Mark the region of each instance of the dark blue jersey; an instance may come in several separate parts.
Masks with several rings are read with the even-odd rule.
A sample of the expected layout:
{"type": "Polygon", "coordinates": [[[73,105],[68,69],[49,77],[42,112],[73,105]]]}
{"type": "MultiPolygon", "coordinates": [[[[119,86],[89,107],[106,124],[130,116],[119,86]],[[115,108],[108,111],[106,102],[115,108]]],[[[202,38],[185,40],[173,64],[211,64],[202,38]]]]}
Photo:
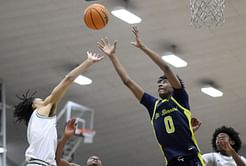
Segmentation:
{"type": "Polygon", "coordinates": [[[181,156],[187,156],[197,154],[199,153],[199,149],[196,142],[192,129],[191,122],[191,115],[188,97],[188,95],[184,89],[174,89],[173,95],[170,99],[166,99],[160,100],[146,93],[142,96],[141,102],[148,110],[154,130],[158,141],[163,151],[167,161],[170,161],[174,158],[181,156]]]}

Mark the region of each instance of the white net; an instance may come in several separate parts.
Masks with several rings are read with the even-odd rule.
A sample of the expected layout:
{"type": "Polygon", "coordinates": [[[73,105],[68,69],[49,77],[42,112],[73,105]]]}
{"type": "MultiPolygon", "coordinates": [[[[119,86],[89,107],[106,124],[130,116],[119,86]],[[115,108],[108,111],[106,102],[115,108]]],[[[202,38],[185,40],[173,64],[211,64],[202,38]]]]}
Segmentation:
{"type": "Polygon", "coordinates": [[[223,0],[190,0],[191,16],[191,22],[195,27],[199,28],[203,26],[209,27],[221,25],[224,23],[225,19],[224,20],[224,15],[225,1],[223,0]]]}

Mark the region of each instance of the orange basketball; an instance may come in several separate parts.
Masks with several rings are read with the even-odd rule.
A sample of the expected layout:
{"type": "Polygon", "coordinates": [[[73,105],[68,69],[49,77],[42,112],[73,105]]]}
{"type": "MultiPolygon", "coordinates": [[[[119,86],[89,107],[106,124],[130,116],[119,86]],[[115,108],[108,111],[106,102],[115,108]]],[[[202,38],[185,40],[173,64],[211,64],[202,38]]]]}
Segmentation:
{"type": "Polygon", "coordinates": [[[98,30],[104,28],[108,22],[108,11],[103,5],[99,4],[92,4],[85,9],[84,14],[84,21],[87,26],[88,27],[94,30],[98,30]]]}

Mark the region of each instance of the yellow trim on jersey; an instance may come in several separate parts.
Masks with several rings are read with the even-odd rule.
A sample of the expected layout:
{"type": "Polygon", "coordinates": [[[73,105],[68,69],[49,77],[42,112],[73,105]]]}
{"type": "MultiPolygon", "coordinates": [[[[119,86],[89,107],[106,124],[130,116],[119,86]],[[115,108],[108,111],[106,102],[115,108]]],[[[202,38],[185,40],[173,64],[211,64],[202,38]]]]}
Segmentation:
{"type": "Polygon", "coordinates": [[[199,151],[198,156],[198,157],[202,165],[202,166],[206,166],[202,157],[201,153],[199,151]]]}
{"type": "Polygon", "coordinates": [[[204,162],[200,153],[200,148],[199,150],[198,144],[193,131],[191,123],[191,112],[187,109],[182,106],[172,97],[171,98],[180,108],[184,110],[184,113],[187,118],[189,122],[189,127],[192,135],[192,139],[194,143],[195,144],[197,149],[198,149],[198,159],[199,157],[201,164],[202,162],[202,166],[205,166],[204,162]]]}
{"type": "MultiPolygon", "coordinates": [[[[163,151],[161,144],[160,145],[157,139],[156,134],[154,127],[153,121],[155,116],[156,108],[159,102],[159,101],[158,99],[155,103],[155,104],[152,117],[151,120],[151,124],[153,132],[155,135],[155,140],[159,146],[164,157],[164,162],[165,160],[166,165],[168,165],[168,162],[166,157],[163,151]]],[[[165,99],[161,101],[162,103],[168,100],[166,99],[165,99]]]]}
{"type": "MultiPolygon", "coordinates": [[[[158,99],[155,103],[155,104],[152,117],[151,120],[152,123],[155,115],[156,109],[156,108],[159,102],[159,101],[158,99]]],[[[162,103],[168,100],[166,99],[161,100],[162,103]]]]}
{"type": "Polygon", "coordinates": [[[156,100],[153,112],[151,119],[151,121],[152,123],[155,115],[157,105],[159,101],[160,100],[156,100]]]}
{"type": "Polygon", "coordinates": [[[171,98],[179,107],[185,111],[188,111],[189,115],[190,116],[191,116],[191,112],[186,108],[181,105],[172,97],[171,98]]]}

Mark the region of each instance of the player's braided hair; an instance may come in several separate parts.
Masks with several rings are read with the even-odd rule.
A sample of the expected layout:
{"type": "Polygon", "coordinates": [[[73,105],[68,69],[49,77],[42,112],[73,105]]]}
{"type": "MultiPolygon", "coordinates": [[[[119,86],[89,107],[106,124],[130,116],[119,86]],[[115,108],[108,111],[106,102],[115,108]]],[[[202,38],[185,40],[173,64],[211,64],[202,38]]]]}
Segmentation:
{"type": "Polygon", "coordinates": [[[14,114],[14,118],[15,117],[17,122],[25,121],[25,124],[28,125],[28,123],[32,114],[34,109],[33,110],[32,103],[33,105],[34,96],[36,93],[36,91],[30,95],[29,94],[30,90],[28,90],[24,95],[23,93],[21,97],[17,95],[16,96],[17,98],[21,100],[22,101],[15,106],[14,114]]]}
{"type": "Polygon", "coordinates": [[[216,138],[220,133],[224,133],[228,134],[231,140],[235,142],[235,144],[233,145],[231,145],[237,153],[240,150],[241,146],[241,140],[239,136],[239,133],[236,131],[231,127],[222,126],[222,127],[216,129],[213,135],[212,142],[213,149],[217,152],[219,152],[218,148],[217,150],[216,142],[216,138]]]}

